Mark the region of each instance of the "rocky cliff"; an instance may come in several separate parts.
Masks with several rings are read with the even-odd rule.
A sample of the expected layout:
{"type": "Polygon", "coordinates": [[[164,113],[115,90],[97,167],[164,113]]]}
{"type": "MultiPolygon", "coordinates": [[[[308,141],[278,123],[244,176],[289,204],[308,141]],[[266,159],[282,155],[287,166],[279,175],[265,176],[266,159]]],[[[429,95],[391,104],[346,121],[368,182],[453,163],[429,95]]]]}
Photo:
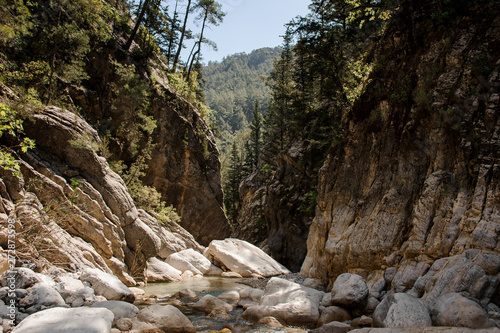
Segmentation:
{"type": "Polygon", "coordinates": [[[136,208],[122,179],[109,168],[105,159],[95,153],[91,145],[100,141],[97,133],[83,119],[71,112],[54,107],[48,107],[35,112],[31,120],[24,125],[26,134],[37,141],[37,149],[17,157],[20,164],[21,177],[14,176],[10,170],[1,170],[2,225],[6,228],[2,230],[1,247],[8,249],[8,219],[16,219],[16,252],[19,257],[34,265],[36,269],[43,269],[54,265],[74,271],[88,266],[112,273],[128,284],[135,284],[134,279],[143,280],[146,260],[151,257],[165,258],[172,253],[189,248],[202,249],[189,233],[174,223],[161,224],[146,212],[136,208]],[[86,144],[75,144],[75,138],[86,138],[86,144]]]}
{"type": "Polygon", "coordinates": [[[346,272],[356,273],[368,278],[369,284],[399,292],[412,290],[418,295],[433,299],[443,291],[466,291],[477,299],[497,299],[500,208],[500,112],[499,107],[500,23],[498,8],[494,1],[481,1],[464,10],[459,2],[443,9],[441,2],[428,0],[420,4],[410,1],[405,3],[369,56],[375,64],[368,87],[351,111],[343,117],[345,142],[332,150],[320,171],[316,214],[309,233],[307,254],[301,273],[332,283],[339,274],[346,272]]]}
{"type": "Polygon", "coordinates": [[[186,101],[175,94],[165,84],[164,91],[169,95],[156,99],[153,103],[153,109],[154,117],[157,121],[157,128],[151,136],[156,147],[148,163],[149,167],[144,183],[154,187],[161,193],[164,200],[169,204],[173,204],[182,219],[180,224],[194,236],[197,241],[206,246],[214,239],[223,239],[229,235],[230,231],[223,208],[223,195],[222,191],[219,153],[215,143],[215,138],[198,112],[186,101]]]}
{"type": "Polygon", "coordinates": [[[298,140],[286,151],[277,156],[277,170],[254,172],[244,179],[240,185],[239,192],[241,203],[241,210],[237,220],[237,224],[233,232],[233,236],[264,246],[273,257],[292,271],[298,272],[307,253],[306,243],[309,230],[314,214],[316,176],[319,168],[319,159],[311,156],[312,150],[310,145],[298,140]]]}

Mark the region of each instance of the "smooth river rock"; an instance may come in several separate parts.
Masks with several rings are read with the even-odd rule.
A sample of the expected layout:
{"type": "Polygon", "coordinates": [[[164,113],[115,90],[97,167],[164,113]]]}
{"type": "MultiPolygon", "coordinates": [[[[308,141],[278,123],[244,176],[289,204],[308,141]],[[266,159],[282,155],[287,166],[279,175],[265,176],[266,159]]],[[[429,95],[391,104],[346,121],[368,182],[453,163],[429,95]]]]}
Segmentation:
{"type": "Polygon", "coordinates": [[[337,305],[349,308],[363,308],[365,307],[369,291],[365,279],[355,274],[345,273],[338,276],[334,283],[331,293],[333,297],[331,301],[333,305],[337,305]]]}
{"type": "Polygon", "coordinates": [[[466,327],[475,329],[480,328],[489,328],[494,326],[494,324],[488,320],[488,316],[485,310],[477,303],[457,293],[451,293],[440,296],[431,308],[434,325],[440,326],[466,327]]]}
{"type": "Polygon", "coordinates": [[[97,302],[91,305],[91,308],[105,308],[109,310],[114,314],[114,318],[113,323],[116,323],[119,319],[126,318],[133,318],[137,316],[140,310],[134,305],[130,303],[122,301],[104,301],[102,302],[97,302]]]}
{"type": "Polygon", "coordinates": [[[260,319],[270,316],[275,318],[291,326],[302,326],[315,327],[319,317],[319,305],[324,293],[281,278],[274,277],[268,283],[265,289],[264,294],[260,300],[259,305],[249,306],[242,315],[243,318],[252,322],[257,323],[260,319]]]}
{"type": "Polygon", "coordinates": [[[195,274],[206,274],[211,268],[211,262],[202,254],[192,249],[187,249],[182,251],[172,254],[165,260],[168,264],[177,269],[183,272],[189,270],[195,274]]]}
{"type": "Polygon", "coordinates": [[[267,277],[291,273],[291,272],[263,251],[257,247],[245,241],[232,238],[228,238],[224,240],[215,240],[210,243],[208,249],[209,255],[233,272],[237,273],[244,277],[258,276],[267,277]]]}
{"type": "Polygon", "coordinates": [[[146,266],[146,270],[145,275],[148,282],[178,281],[182,280],[181,276],[182,272],[179,270],[173,267],[167,263],[158,259],[158,258],[153,257],[148,259],[146,266]]]}
{"type": "Polygon", "coordinates": [[[432,326],[432,322],[429,309],[425,301],[403,293],[388,294],[381,303],[377,307],[373,315],[373,326],[376,327],[399,328],[406,328],[427,327],[432,326]]]}
{"type": "Polygon", "coordinates": [[[164,332],[171,333],[196,333],[196,329],[186,316],[181,311],[175,307],[170,305],[163,306],[159,305],[152,305],[140,311],[137,318],[144,322],[152,324],[160,329],[164,332]]]}
{"type": "Polygon", "coordinates": [[[32,314],[22,321],[13,331],[13,333],[110,333],[112,324],[114,316],[112,312],[103,308],[90,308],[86,307],[74,308],[62,308],[58,307],[45,310],[32,314]]]}
{"type": "Polygon", "coordinates": [[[104,296],[107,300],[121,300],[129,302],[134,302],[135,296],[133,292],[115,276],[104,272],[97,269],[88,268],[80,275],[80,280],[89,282],[94,290],[96,294],[104,296]]]}

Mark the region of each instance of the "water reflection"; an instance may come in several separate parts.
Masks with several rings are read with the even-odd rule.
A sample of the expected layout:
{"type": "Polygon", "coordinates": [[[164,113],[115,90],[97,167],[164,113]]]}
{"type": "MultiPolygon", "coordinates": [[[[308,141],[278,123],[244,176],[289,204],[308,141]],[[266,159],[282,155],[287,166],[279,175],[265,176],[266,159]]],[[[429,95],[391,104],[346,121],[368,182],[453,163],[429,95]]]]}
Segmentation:
{"type": "Polygon", "coordinates": [[[248,286],[240,283],[246,279],[243,279],[212,277],[205,277],[201,278],[195,278],[177,282],[157,283],[148,284],[142,288],[147,295],[170,296],[183,289],[189,289],[196,293],[198,296],[202,296],[206,294],[210,294],[216,296],[224,292],[238,287],[243,288],[248,286]]]}
{"type": "MultiPolygon", "coordinates": [[[[265,325],[255,325],[241,318],[243,310],[240,306],[230,312],[230,318],[226,319],[212,318],[207,318],[204,312],[194,310],[189,303],[178,307],[190,320],[196,328],[198,332],[203,333],[210,332],[214,330],[218,331],[228,327],[232,332],[259,333],[303,333],[308,332],[301,328],[294,328],[290,327],[276,328],[265,325]]],[[[204,277],[202,278],[195,278],[184,281],[163,283],[155,283],[142,287],[147,295],[156,295],[159,299],[166,298],[176,293],[181,290],[189,289],[196,293],[198,297],[208,294],[216,296],[226,291],[236,288],[244,288],[248,286],[242,283],[247,279],[224,278],[218,277],[204,277]]],[[[157,302],[162,304],[163,302],[157,302]]]]}

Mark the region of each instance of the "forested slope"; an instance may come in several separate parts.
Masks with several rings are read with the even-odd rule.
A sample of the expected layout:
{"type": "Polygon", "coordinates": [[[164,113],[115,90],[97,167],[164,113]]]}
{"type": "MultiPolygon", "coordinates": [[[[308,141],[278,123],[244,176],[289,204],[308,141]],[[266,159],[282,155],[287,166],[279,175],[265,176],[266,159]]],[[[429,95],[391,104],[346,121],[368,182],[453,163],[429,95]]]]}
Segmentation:
{"type": "MultiPolygon", "coordinates": [[[[218,153],[213,136],[204,118],[205,108],[197,98],[199,92],[194,63],[190,76],[185,76],[190,65],[180,59],[176,70],[159,42],[158,31],[151,27],[153,14],[146,15],[134,39],[131,10],[124,1],[79,1],[0,2],[0,82],[2,166],[1,186],[3,227],[7,227],[7,219],[15,219],[18,226],[18,260],[32,260],[41,269],[55,264],[67,269],[75,270],[85,267],[96,267],[115,274],[131,285],[135,279],[143,280],[147,260],[152,257],[165,258],[168,254],[187,248],[200,248],[187,229],[204,245],[214,238],[223,238],[229,235],[229,229],[224,212],[218,153]]],[[[153,10],[156,2],[148,2],[153,10]]],[[[6,248],[5,237],[1,247],[6,248]]]]}

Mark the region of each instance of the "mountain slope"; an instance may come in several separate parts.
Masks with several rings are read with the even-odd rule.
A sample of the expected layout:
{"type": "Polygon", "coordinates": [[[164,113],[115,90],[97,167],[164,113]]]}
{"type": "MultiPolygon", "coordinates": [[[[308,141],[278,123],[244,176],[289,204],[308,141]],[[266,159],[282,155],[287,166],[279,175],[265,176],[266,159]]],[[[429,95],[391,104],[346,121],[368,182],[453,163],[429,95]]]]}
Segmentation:
{"type": "Polygon", "coordinates": [[[266,110],[269,91],[264,82],[263,77],[268,76],[272,68],[274,59],[281,53],[281,48],[264,48],[255,50],[248,54],[243,53],[232,55],[227,57],[221,62],[210,62],[203,69],[203,73],[205,81],[205,96],[207,105],[214,110],[214,114],[217,126],[220,128],[221,132],[226,132],[233,133],[245,127],[251,119],[251,115],[255,100],[259,101],[261,105],[261,110],[266,110]]]}

